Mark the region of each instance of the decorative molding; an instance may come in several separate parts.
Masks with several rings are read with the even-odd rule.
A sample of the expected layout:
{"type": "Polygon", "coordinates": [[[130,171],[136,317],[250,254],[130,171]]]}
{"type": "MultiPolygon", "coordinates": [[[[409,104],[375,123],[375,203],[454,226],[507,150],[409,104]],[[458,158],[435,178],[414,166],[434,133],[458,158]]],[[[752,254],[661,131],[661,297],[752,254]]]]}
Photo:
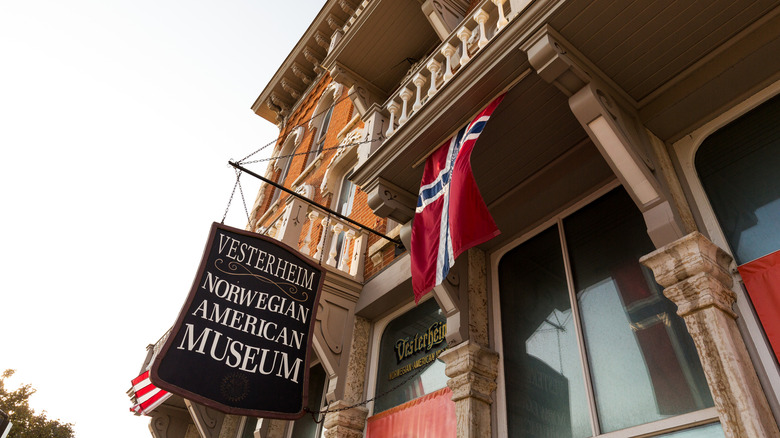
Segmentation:
{"type": "Polygon", "coordinates": [[[368,204],[377,216],[385,218],[390,217],[401,223],[405,223],[413,218],[417,199],[418,197],[406,191],[383,179],[378,178],[375,184],[362,188],[368,194],[368,204]]]}
{"type": "Polygon", "coordinates": [[[469,6],[469,2],[462,0],[427,0],[422,3],[421,8],[440,40],[444,41],[451,33],[464,19],[469,6]]]}
{"type": "Polygon", "coordinates": [[[295,76],[299,78],[304,84],[309,85],[312,83],[312,78],[305,73],[305,69],[301,65],[297,63],[293,63],[291,69],[295,76]]]}
{"type": "Polygon", "coordinates": [[[343,91],[343,85],[333,80],[322,93],[313,112],[314,116],[309,121],[308,126],[310,130],[320,127],[326,111],[326,108],[332,105],[340,98],[343,91]]]}
{"type": "Polygon", "coordinates": [[[279,114],[285,118],[289,116],[290,112],[289,104],[288,106],[276,93],[271,93],[270,98],[271,101],[275,106],[280,108],[279,114]]]}
{"type": "Polygon", "coordinates": [[[562,38],[549,25],[545,25],[534,35],[520,47],[522,51],[526,52],[530,63],[542,79],[560,89],[565,95],[570,96],[577,92],[592,80],[591,76],[582,69],[571,57],[569,52],[561,42],[562,38]]]}
{"type": "Polygon", "coordinates": [[[313,200],[314,195],[315,193],[315,189],[312,185],[308,184],[304,184],[304,185],[299,186],[295,191],[299,194],[309,199],[313,200]]]}
{"type": "Polygon", "coordinates": [[[327,22],[329,26],[334,32],[339,31],[343,29],[344,24],[339,22],[339,21],[336,17],[332,15],[328,15],[326,19],[327,22]]]}
{"type": "MultiPolygon", "coordinates": [[[[321,32],[317,32],[315,35],[315,40],[318,45],[323,48],[327,51],[330,50],[330,40],[326,35],[321,32]]],[[[330,25],[330,20],[329,23],[330,25]]]]}
{"type": "Polygon", "coordinates": [[[219,438],[223,423],[226,415],[213,409],[190,401],[190,400],[185,399],[185,404],[197,428],[199,433],[202,438],[219,438]]]}
{"type": "Polygon", "coordinates": [[[656,281],[664,287],[664,295],[674,302],[692,337],[717,408],[725,436],[730,438],[753,437],[780,437],[779,431],[736,323],[737,315],[732,309],[737,297],[731,288],[733,279],[730,273],[733,263],[731,256],[698,232],[694,232],[641,258],[640,262],[653,271],[656,281]]]}
{"type": "Polygon", "coordinates": [[[168,438],[168,430],[170,426],[171,419],[170,415],[164,414],[159,412],[155,412],[152,416],[149,426],[150,431],[154,438],[168,438]]]}
{"type": "Polygon", "coordinates": [[[472,341],[467,341],[454,347],[447,348],[439,357],[446,365],[445,373],[449,378],[447,385],[453,391],[452,399],[455,403],[457,422],[457,437],[462,438],[478,438],[491,436],[491,409],[492,399],[491,395],[497,386],[496,379],[498,372],[498,353],[472,341]]]}
{"type": "Polygon", "coordinates": [[[316,52],[309,47],[307,47],[303,50],[303,54],[306,60],[313,64],[314,71],[318,74],[320,74],[325,70],[320,64],[321,61],[315,56],[316,52]]]}
{"type": "Polygon", "coordinates": [[[293,98],[297,100],[301,97],[301,92],[297,90],[293,87],[290,84],[287,80],[288,79],[283,78],[280,83],[283,89],[290,94],[293,98]]]}
{"type": "Polygon", "coordinates": [[[355,14],[355,9],[353,9],[351,5],[345,0],[339,0],[339,5],[344,12],[351,16],[355,14]]]}

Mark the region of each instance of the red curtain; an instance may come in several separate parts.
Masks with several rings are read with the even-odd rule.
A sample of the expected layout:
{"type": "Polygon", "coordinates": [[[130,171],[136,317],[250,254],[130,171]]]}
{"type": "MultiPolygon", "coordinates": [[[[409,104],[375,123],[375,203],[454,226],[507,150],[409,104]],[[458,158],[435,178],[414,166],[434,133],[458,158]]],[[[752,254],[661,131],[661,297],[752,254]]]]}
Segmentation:
{"type": "Polygon", "coordinates": [[[740,274],[769,341],[777,358],[780,359],[780,250],[738,267],[740,274]]]}
{"type": "Polygon", "coordinates": [[[368,418],[367,425],[366,438],[455,438],[456,432],[455,403],[451,400],[452,394],[451,389],[445,388],[408,402],[368,418]]]}

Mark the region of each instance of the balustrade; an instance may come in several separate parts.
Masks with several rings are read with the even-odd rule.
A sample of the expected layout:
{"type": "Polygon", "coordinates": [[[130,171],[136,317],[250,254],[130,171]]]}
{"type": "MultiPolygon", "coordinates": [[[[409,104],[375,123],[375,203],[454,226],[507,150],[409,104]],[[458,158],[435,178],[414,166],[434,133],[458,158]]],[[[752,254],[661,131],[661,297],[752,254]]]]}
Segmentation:
{"type": "Polygon", "coordinates": [[[367,232],[316,207],[297,199],[293,199],[287,203],[282,213],[268,228],[265,234],[291,246],[297,247],[302,255],[310,258],[318,263],[329,267],[356,281],[362,281],[363,265],[367,248],[367,232]]]}
{"type": "Polygon", "coordinates": [[[390,138],[394,133],[424,107],[426,103],[462,69],[480,51],[509,23],[508,17],[515,17],[520,11],[511,10],[512,4],[504,0],[484,0],[474,13],[464,19],[457,31],[450,35],[429,57],[425,62],[421,62],[417,68],[389,99],[384,106],[390,115],[390,125],[384,134],[390,138]],[[423,89],[426,83],[430,84],[427,90],[423,89]],[[510,10],[505,12],[505,6],[510,10]],[[413,98],[413,104],[409,105],[413,98]]]}

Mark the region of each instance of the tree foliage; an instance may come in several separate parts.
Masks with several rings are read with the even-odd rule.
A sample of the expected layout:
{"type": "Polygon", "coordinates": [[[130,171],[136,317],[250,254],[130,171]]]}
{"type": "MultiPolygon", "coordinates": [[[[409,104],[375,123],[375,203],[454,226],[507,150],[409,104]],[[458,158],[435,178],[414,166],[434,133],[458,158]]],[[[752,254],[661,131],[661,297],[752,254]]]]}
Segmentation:
{"type": "Polygon", "coordinates": [[[37,391],[29,384],[21,385],[18,389],[11,391],[5,387],[5,380],[13,375],[15,370],[4,370],[0,379],[0,409],[7,413],[13,425],[7,438],[74,438],[73,423],[62,423],[58,420],[47,419],[45,410],[38,414],[29,406],[29,397],[37,391]]]}

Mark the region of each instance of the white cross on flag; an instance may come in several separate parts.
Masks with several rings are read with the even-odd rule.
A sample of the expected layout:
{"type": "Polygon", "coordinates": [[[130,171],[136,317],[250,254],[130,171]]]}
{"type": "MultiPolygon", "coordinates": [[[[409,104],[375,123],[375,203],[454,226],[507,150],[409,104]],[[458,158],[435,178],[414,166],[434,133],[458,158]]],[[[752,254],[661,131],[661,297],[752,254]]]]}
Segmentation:
{"type": "Polygon", "coordinates": [[[472,173],[470,159],[475,143],[493,112],[503,99],[503,94],[494,100],[465,127],[442,145],[427,159],[422,180],[412,229],[411,244],[411,265],[413,288],[416,302],[444,279],[455,260],[463,251],[487,241],[500,234],[482,198],[472,173]]]}

